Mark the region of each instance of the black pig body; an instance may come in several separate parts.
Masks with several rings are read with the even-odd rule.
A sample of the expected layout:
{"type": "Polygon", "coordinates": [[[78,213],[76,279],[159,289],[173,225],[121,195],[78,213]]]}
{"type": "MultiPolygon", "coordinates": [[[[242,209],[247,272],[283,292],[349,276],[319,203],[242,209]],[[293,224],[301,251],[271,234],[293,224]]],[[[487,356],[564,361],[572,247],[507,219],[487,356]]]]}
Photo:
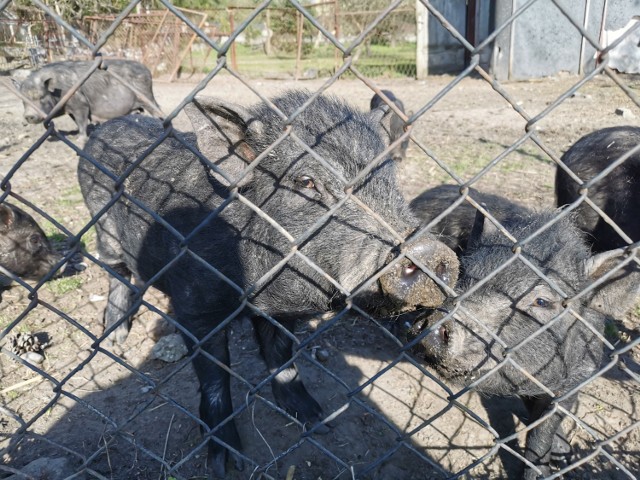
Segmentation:
{"type": "MultiPolygon", "coordinates": [[[[466,250],[477,210],[465,200],[457,206],[455,210],[448,214],[433,227],[432,231],[440,236],[442,241],[459,255],[463,254],[466,250]]],[[[424,191],[410,202],[410,209],[426,224],[450,207],[461,195],[459,186],[443,184],[424,191]]],[[[529,214],[530,210],[501,196],[489,194],[470,188],[469,195],[477,202],[482,203],[492,216],[499,221],[509,218],[529,214]]]]}
{"type": "MultiPolygon", "coordinates": [[[[305,314],[328,310],[333,303],[344,300],[344,294],[303,260],[303,256],[313,261],[350,293],[389,261],[400,242],[345,194],[345,185],[290,136],[273,148],[253,170],[243,171],[248,164],[280,138],[286,127],[284,120],[263,103],[248,109],[204,96],[185,108],[194,128],[195,134],[179,134],[187,145],[170,136],[135,168],[123,183],[127,196],[121,197],[97,223],[99,252],[102,260],[128,279],[132,273],[146,281],[153,278],[155,285],[170,296],[177,320],[191,333],[184,336],[191,345],[221,325],[220,330],[206,339],[200,348],[228,366],[229,358],[224,321],[243,310],[252,316],[263,356],[273,377],[272,388],[277,402],[303,423],[319,421],[322,409],[307,392],[291,362],[293,341],[291,332],[296,319],[305,314]],[[237,179],[240,194],[285,229],[285,235],[246,204],[237,200],[227,203],[229,179],[237,179]],[[290,254],[294,244],[300,254],[293,254],[271,278],[262,278],[290,254]],[[344,203],[311,234],[308,230],[340,202],[344,203]],[[228,174],[228,180],[211,169],[198,151],[228,174]],[[162,223],[137,205],[138,200],[162,218],[162,223]],[[247,309],[240,299],[245,291],[252,306],[247,309]],[[264,314],[276,319],[286,330],[276,327],[264,314]],[[223,279],[199,259],[204,260],[229,280],[223,279]],[[177,238],[163,222],[187,238],[177,238]]],[[[333,98],[320,96],[293,121],[291,130],[348,181],[385,149],[380,127],[383,110],[364,114],[333,98]]],[[[164,132],[160,122],[149,117],[131,116],[107,122],[91,136],[85,151],[111,172],[120,175],[164,132]]],[[[437,286],[406,257],[354,300],[359,306],[400,311],[423,305],[438,305],[445,299],[437,286]]],[[[406,235],[417,226],[396,184],[394,163],[386,159],[353,187],[354,195],[380,215],[401,235],[406,235]]],[[[201,386],[201,419],[226,443],[239,450],[241,445],[233,421],[217,426],[232,413],[228,373],[200,354],[193,361],[201,386]]],[[[457,260],[452,251],[428,234],[401,247],[451,285],[457,277],[457,260]]],[[[87,161],[79,162],[79,181],[89,209],[95,216],[118,189],[113,180],[87,161]]],[[[129,287],[113,278],[104,322],[107,328],[114,326],[134,302],[129,287]]],[[[272,101],[286,116],[294,113],[310,96],[305,92],[290,92],[272,101]]],[[[210,473],[223,477],[227,451],[216,443],[209,442],[210,473]]],[[[111,334],[119,343],[125,339],[128,327],[123,323],[111,334]]]]}
{"type": "MultiPolygon", "coordinates": [[[[129,85],[133,87],[153,102],[153,107],[160,110],[153,95],[151,74],[147,68],[138,62],[127,60],[103,60],[107,71],[98,69],[89,77],[56,115],[69,114],[77,124],[80,135],[86,136],[89,122],[104,121],[136,111],[149,110],[149,106],[139,99],[129,85]],[[107,72],[111,71],[123,78],[127,84],[123,84],[107,72]]],[[[18,87],[21,93],[27,97],[47,115],[57,103],[90,68],[92,61],[64,61],[49,64],[30,74],[18,87]]],[[[30,123],[41,123],[44,119],[28,103],[24,102],[24,117],[30,123]]]]}
{"type": "MultiPolygon", "coordinates": [[[[390,110],[386,115],[390,115],[389,128],[389,142],[391,143],[401,137],[405,132],[405,122],[396,114],[390,110]]],[[[394,148],[391,153],[393,160],[400,161],[405,159],[409,143],[409,139],[407,138],[400,143],[400,145],[394,148]]],[[[390,90],[382,90],[383,93],[397,106],[400,111],[405,112],[403,103],[390,90]]],[[[370,109],[373,110],[386,105],[383,99],[377,94],[375,94],[370,101],[370,109]]]]}
{"type": "MultiPolygon", "coordinates": [[[[640,151],[637,151],[589,189],[588,197],[601,209],[635,242],[640,240],[640,151]]],[[[578,140],[562,157],[562,162],[586,183],[627,152],[640,145],[640,127],[625,126],[602,129],[591,133],[578,140]]],[[[584,201],[576,210],[578,227],[589,233],[588,239],[595,251],[601,252],[628,245],[621,236],[597,213],[584,201]]],[[[562,168],[558,168],[555,181],[556,189],[557,205],[562,206],[576,201],[580,196],[580,187],[562,168]]]]}
{"type": "MultiPolygon", "coordinates": [[[[599,369],[604,345],[596,332],[602,334],[606,318],[619,316],[632,305],[638,294],[638,283],[622,269],[595,290],[570,302],[569,307],[583,319],[579,319],[562,305],[620,262],[626,253],[621,249],[592,255],[583,233],[569,216],[557,221],[522,246],[522,256],[538,268],[553,284],[541,278],[522,260],[516,259],[480,287],[475,286],[514,257],[513,243],[487,220],[475,222],[472,229],[459,229],[470,239],[461,257],[461,275],[456,290],[462,293],[478,288],[462,300],[450,299],[437,312],[419,319],[410,331],[410,337],[424,336],[415,348],[415,353],[433,364],[442,377],[460,386],[474,385],[476,392],[505,396],[520,395],[529,411],[529,421],[533,422],[548,414],[547,418],[527,434],[525,457],[537,467],[525,469],[525,479],[535,479],[539,470],[545,476],[550,473],[549,462],[554,438],[563,417],[552,412],[553,399],[565,395],[599,369]],[[552,325],[525,344],[517,346],[553,321],[552,325]],[[521,372],[520,367],[544,386],[544,388],[521,372]],[[497,370],[490,372],[508,357],[510,358],[497,370]]],[[[556,211],[531,212],[517,207],[505,200],[496,202],[507,208],[494,210],[486,194],[470,193],[478,201],[485,197],[487,208],[517,240],[524,240],[556,216],[556,211]]],[[[452,211],[454,224],[472,220],[465,206],[452,211]]],[[[426,204],[415,212],[427,220],[441,212],[429,212],[426,204]]],[[[565,408],[570,409],[577,397],[573,395],[559,403],[565,408]]]]}
{"type": "MultiPolygon", "coordinates": [[[[62,257],[54,251],[42,229],[30,215],[14,205],[2,201],[0,205],[0,265],[18,277],[28,280],[41,280],[62,257]]],[[[6,287],[11,283],[11,279],[0,274],[0,286],[6,287]]]]}

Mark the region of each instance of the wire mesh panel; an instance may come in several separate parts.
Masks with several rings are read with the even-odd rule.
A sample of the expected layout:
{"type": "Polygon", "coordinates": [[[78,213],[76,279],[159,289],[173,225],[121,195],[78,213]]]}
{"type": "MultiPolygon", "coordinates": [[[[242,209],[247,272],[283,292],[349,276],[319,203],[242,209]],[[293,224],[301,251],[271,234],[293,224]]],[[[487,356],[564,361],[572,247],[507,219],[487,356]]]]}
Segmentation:
{"type": "MultiPolygon", "coordinates": [[[[153,15],[137,11],[133,0],[112,17],[88,17],[80,28],[39,0],[31,4],[77,41],[88,61],[46,66],[18,84],[0,78],[2,197],[0,208],[1,325],[0,430],[3,475],[12,478],[539,478],[638,478],[640,429],[637,232],[636,208],[640,133],[632,124],[638,110],[637,79],[608,68],[608,53],[634,31],[633,27],[606,48],[557,2],[547,2],[597,51],[598,65],[583,77],[565,74],[524,82],[497,82],[478,62],[496,37],[537,1],[522,3],[478,45],[470,45],[454,20],[426,1],[376,4],[374,13],[341,3],[270,2],[206,12],[179,9],[163,0],[153,15]],[[381,63],[400,71],[416,8],[421,9],[468,52],[469,64],[459,74],[412,81],[381,73],[368,62],[384,46],[381,63]],[[284,76],[253,69],[247,52],[281,62],[284,76]],[[165,81],[182,69],[192,72],[191,82],[150,81],[164,63],[165,81]],[[327,50],[326,63],[306,64],[310,47],[327,50]]],[[[0,11],[13,13],[18,5],[5,0],[0,11]]]]}

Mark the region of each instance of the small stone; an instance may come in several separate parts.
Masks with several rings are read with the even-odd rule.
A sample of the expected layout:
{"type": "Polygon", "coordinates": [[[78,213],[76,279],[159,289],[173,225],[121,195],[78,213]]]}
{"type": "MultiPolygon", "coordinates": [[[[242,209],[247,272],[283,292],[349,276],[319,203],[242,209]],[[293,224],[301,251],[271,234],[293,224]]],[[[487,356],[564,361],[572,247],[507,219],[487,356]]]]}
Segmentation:
{"type": "Polygon", "coordinates": [[[37,365],[42,363],[44,360],[44,356],[40,354],[35,352],[30,351],[20,355],[20,358],[33,365],[37,365]]]}
{"type": "Polygon", "coordinates": [[[321,348],[323,349],[318,349],[316,352],[316,357],[319,362],[325,363],[330,358],[330,354],[328,350],[321,348]]]}
{"type": "Polygon", "coordinates": [[[101,295],[95,294],[90,294],[89,299],[90,302],[97,302],[102,301],[106,299],[106,297],[101,295]]]}
{"type": "Polygon", "coordinates": [[[188,350],[181,335],[176,333],[161,338],[152,349],[151,354],[152,358],[164,361],[170,363],[175,362],[187,355],[188,350]]]}
{"type": "Polygon", "coordinates": [[[626,108],[617,108],[615,111],[616,114],[626,119],[631,119],[635,118],[635,116],[630,109],[626,108]]]}
{"type": "Polygon", "coordinates": [[[81,272],[87,269],[88,267],[88,265],[84,262],[78,262],[73,264],[73,268],[77,271],[81,272]]]}
{"type": "Polygon", "coordinates": [[[578,91],[571,94],[571,98],[590,99],[593,97],[589,94],[585,94],[578,91]]]}

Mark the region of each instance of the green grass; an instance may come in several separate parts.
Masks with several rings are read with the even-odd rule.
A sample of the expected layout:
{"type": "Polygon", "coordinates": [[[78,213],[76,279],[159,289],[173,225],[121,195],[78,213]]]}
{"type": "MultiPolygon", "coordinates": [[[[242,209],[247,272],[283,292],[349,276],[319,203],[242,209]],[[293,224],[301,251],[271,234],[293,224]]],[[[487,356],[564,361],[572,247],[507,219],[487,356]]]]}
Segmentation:
{"type": "Polygon", "coordinates": [[[79,185],[76,185],[62,192],[57,200],[57,204],[61,206],[75,206],[81,204],[83,201],[83,199],[79,185]]]}
{"type": "Polygon", "coordinates": [[[619,330],[617,326],[614,322],[606,322],[605,324],[604,333],[607,338],[611,340],[617,340],[619,337],[619,330]]]}
{"type": "MultiPolygon", "coordinates": [[[[375,77],[415,77],[416,72],[415,57],[415,43],[403,43],[393,47],[382,45],[371,45],[367,47],[359,47],[360,51],[352,56],[358,57],[354,64],[357,70],[366,76],[375,77]]],[[[236,55],[238,71],[244,75],[251,77],[283,76],[287,75],[294,76],[296,69],[296,52],[278,53],[267,56],[261,46],[257,47],[240,44],[236,44],[236,55]]],[[[335,48],[331,45],[323,45],[307,54],[302,56],[300,68],[301,76],[307,69],[314,69],[320,77],[330,75],[343,64],[342,52],[335,55],[335,48]]],[[[188,55],[182,62],[182,70],[188,74],[193,68],[196,72],[207,73],[215,66],[216,58],[213,52],[205,59],[205,51],[194,50],[190,59],[188,55]]],[[[228,53],[228,65],[231,66],[231,54],[228,53]]],[[[355,76],[347,71],[345,77],[355,76]]]]}
{"type": "Polygon", "coordinates": [[[0,314],[0,331],[2,331],[15,319],[12,317],[4,314],[0,314]]]}
{"type": "Polygon", "coordinates": [[[70,277],[66,277],[49,281],[46,285],[49,290],[56,295],[62,295],[79,289],[83,282],[83,278],[78,275],[70,277]]]}
{"type": "Polygon", "coordinates": [[[8,400],[11,401],[16,399],[20,397],[21,395],[21,393],[15,390],[12,390],[6,393],[6,395],[8,400]]]}
{"type": "Polygon", "coordinates": [[[29,333],[33,331],[30,325],[28,325],[25,321],[21,321],[12,331],[14,333],[29,333]]]}
{"type": "Polygon", "coordinates": [[[86,250],[87,246],[90,245],[95,245],[96,235],[95,225],[94,225],[90,227],[90,228],[81,238],[80,242],[81,248],[82,250],[86,250]]]}

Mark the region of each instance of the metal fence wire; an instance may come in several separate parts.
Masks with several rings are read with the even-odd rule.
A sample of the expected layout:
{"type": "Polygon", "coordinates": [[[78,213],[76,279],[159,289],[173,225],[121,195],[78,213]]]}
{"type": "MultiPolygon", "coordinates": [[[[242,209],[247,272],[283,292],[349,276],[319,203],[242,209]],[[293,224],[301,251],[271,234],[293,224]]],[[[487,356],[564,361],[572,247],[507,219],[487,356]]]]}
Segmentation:
{"type": "MultiPolygon", "coordinates": [[[[302,142],[291,126],[322,95],[348,76],[378,94],[382,88],[359,67],[357,51],[382,39],[395,19],[415,6],[399,0],[391,1],[356,34],[341,37],[321,8],[290,0],[276,21],[305,21],[305,35],[317,36],[340,61],[311,91],[309,100],[286,116],[274,106],[264,84],[236,71],[228,58],[237,38],[257,30],[272,2],[267,0],[241,12],[222,38],[205,29],[205,15],[176,8],[168,0],[158,0],[165,29],[157,27],[153,38],[174,43],[173,34],[198,40],[210,69],[161,120],[161,131],[151,147],[129,152],[131,167],[111,177],[116,187],[106,206],[90,218],[74,178],[60,176],[75,161],[88,165],[101,161],[83,152],[80,138],[69,133],[53,113],[43,113],[44,126],[27,148],[3,161],[2,198],[37,216],[62,257],[40,281],[28,282],[1,268],[15,284],[3,294],[1,322],[0,434],[3,478],[189,479],[207,477],[209,441],[230,448],[245,464],[240,472],[228,461],[226,478],[520,478],[525,466],[546,478],[638,478],[640,474],[639,353],[637,329],[593,332],[604,353],[601,366],[563,391],[556,391],[517,362],[518,352],[560,322],[589,325],[576,305],[605,282],[637,263],[635,242],[625,235],[628,248],[621,264],[573,295],[523,254],[525,247],[584,203],[596,208],[587,189],[610,173],[613,166],[583,186],[577,201],[522,237],[494,220],[513,252],[505,263],[489,270],[470,291],[456,292],[409,246],[465,203],[491,215],[471,191],[494,173],[510,154],[531,145],[546,164],[568,170],[542,134],[544,121],[569,103],[585,85],[607,79],[633,108],[640,105],[629,78],[608,67],[607,56],[633,29],[605,48],[564,8],[565,2],[551,2],[596,51],[601,62],[539,111],[529,108],[481,66],[479,57],[498,35],[539,0],[524,2],[480,44],[473,46],[429,0],[419,2],[468,52],[469,64],[425,104],[405,103],[408,114],[391,107],[410,128],[358,172],[342,173],[310,145],[302,146],[339,188],[339,199],[304,232],[293,232],[264,211],[241,186],[243,177],[227,177],[223,205],[191,232],[180,232],[129,190],[133,175],[164,141],[187,145],[181,113],[202,91],[221,82],[237,82],[270,107],[283,126],[243,172],[246,177],[266,163],[282,141],[302,142]],[[511,264],[521,265],[562,298],[560,312],[522,343],[507,348],[493,366],[464,388],[450,384],[414,355],[414,346],[450,320],[474,317],[469,298],[511,264]],[[180,305],[169,306],[165,297],[146,283],[96,254],[95,224],[119,202],[137,206],[181,247],[161,273],[188,259],[198,270],[182,276],[215,278],[239,298],[237,310],[209,327],[191,331],[178,321],[180,305]],[[432,110],[437,110],[469,77],[483,83],[496,94],[494,104],[506,105],[522,119],[523,130],[480,162],[472,175],[461,175],[454,158],[441,158],[433,144],[416,133],[432,110]],[[359,185],[382,167],[390,151],[406,139],[431,176],[459,186],[460,195],[427,225],[405,232],[369,204],[359,185]],[[231,208],[250,209],[267,230],[277,232],[282,259],[265,267],[254,283],[244,286],[225,277],[219,265],[208,265],[188,244],[214,217],[231,208]],[[319,259],[306,254],[303,246],[335,218],[348,203],[371,221],[371,230],[393,239],[395,256],[356,287],[345,286],[321,267],[319,259]],[[396,337],[382,316],[370,312],[361,295],[397,266],[423,270],[449,298],[440,320],[415,338],[396,337]],[[302,319],[290,333],[285,320],[262,310],[254,300],[261,290],[295,265],[313,271],[337,293],[333,311],[302,319]],[[526,376],[553,400],[540,419],[528,425],[521,405],[508,395],[478,398],[473,388],[507,368],[526,376]],[[198,381],[191,366],[194,359],[206,370],[224,369],[231,377],[232,411],[217,425],[207,425],[199,411],[198,381]],[[322,423],[305,426],[275,401],[270,384],[291,372],[292,361],[322,409],[322,423]],[[525,437],[543,421],[558,417],[572,453],[557,461],[550,473],[536,470],[525,453],[525,437]],[[127,342],[112,346],[106,338],[116,327],[102,330],[102,313],[107,302],[107,282],[124,285],[139,311],[127,342]],[[273,326],[274,340],[293,342],[293,356],[282,365],[265,367],[247,315],[273,326]],[[168,364],[149,356],[157,338],[172,330],[182,333],[192,344],[186,356],[168,364]],[[230,362],[206,351],[207,342],[224,329],[229,338],[230,362]],[[221,433],[231,421],[238,427],[242,448],[227,444],[221,433]],[[43,168],[51,144],[66,156],[43,168]],[[48,183],[21,188],[36,171],[48,183]],[[66,262],[80,271],[55,280],[66,262]],[[579,408],[565,401],[577,393],[579,408]]],[[[102,58],[146,34],[134,9],[141,2],[133,0],[105,26],[90,18],[88,34],[70,25],[46,2],[35,0],[31,3],[90,52],[91,66],[55,109],[59,109],[95,71],[106,68],[102,58]]],[[[487,331],[498,345],[507,345],[485,317],[476,317],[477,332],[487,331]]],[[[346,248],[365,256],[360,244],[334,245],[330,250],[346,248]]],[[[14,99],[32,101],[3,80],[14,99]]],[[[12,0],[0,1],[0,12],[13,8],[12,0]]],[[[211,173],[220,174],[221,167],[207,159],[211,173]]],[[[139,50],[151,57],[157,44],[139,50]]],[[[451,136],[468,134],[463,123],[451,136]]],[[[20,135],[0,146],[9,149],[20,135]]],[[[181,342],[164,350],[180,351],[181,342]]],[[[120,312],[120,325],[131,312],[120,312]]]]}

